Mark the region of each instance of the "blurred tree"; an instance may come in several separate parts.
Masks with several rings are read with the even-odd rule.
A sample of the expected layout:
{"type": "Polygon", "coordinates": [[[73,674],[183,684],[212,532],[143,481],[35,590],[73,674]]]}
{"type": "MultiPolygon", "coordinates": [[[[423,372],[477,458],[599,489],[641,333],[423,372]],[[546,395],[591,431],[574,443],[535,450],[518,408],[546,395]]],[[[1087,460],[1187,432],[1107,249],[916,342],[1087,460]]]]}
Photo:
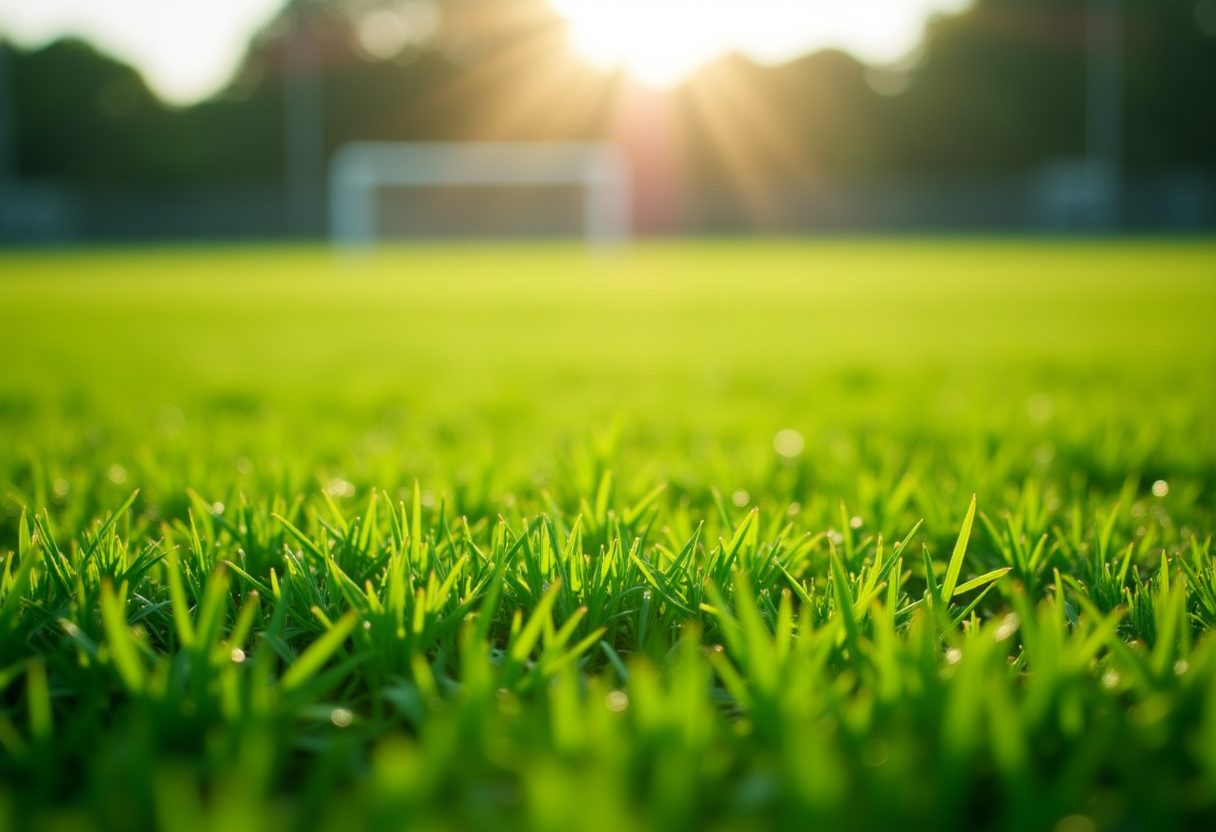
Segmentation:
{"type": "MultiPolygon", "coordinates": [[[[881,156],[884,167],[913,170],[1019,170],[1061,156],[1080,156],[1086,150],[1086,0],[977,0],[968,11],[932,22],[916,65],[910,70],[907,90],[891,97],[886,115],[888,142],[881,156]]],[[[1216,168],[1216,108],[1212,104],[1216,81],[1216,38],[1202,27],[1204,3],[1193,0],[1122,0],[1124,18],[1122,44],[1124,163],[1132,171],[1190,166],[1216,168]]]]}
{"type": "Polygon", "coordinates": [[[1085,0],[982,0],[958,16],[941,17],[931,23],[920,51],[908,68],[907,89],[889,97],[884,115],[886,140],[882,155],[884,167],[903,170],[972,172],[1021,170],[1055,157],[1083,155],[1085,148],[1085,63],[1086,59],[1085,0]]]}
{"type": "Polygon", "coordinates": [[[276,178],[274,156],[268,152],[267,138],[274,132],[259,101],[226,95],[187,110],[168,109],[149,90],[137,72],[78,41],[63,40],[31,53],[17,51],[12,58],[13,109],[17,128],[17,157],[21,178],[58,180],[88,187],[114,186],[137,187],[193,185],[221,179],[242,181],[276,178]]]}
{"type": "MultiPolygon", "coordinates": [[[[319,74],[321,156],[350,140],[581,139],[612,136],[630,97],[623,75],[593,70],[569,52],[562,21],[542,0],[299,0],[250,43],[243,67],[225,92],[195,107],[175,111],[159,103],[134,71],[77,42],[59,42],[33,52],[16,51],[10,63],[20,174],[86,185],[190,187],[211,182],[285,182],[284,115],[291,89],[289,48],[302,37],[312,45],[319,74]]],[[[824,52],[770,68],[734,56],[720,59],[670,95],[683,175],[706,180],[788,181],[814,175],[914,172],[940,173],[1021,172],[1052,159],[1085,152],[1086,0],[977,0],[966,12],[933,20],[921,49],[895,66],[867,67],[841,52],[824,52]]],[[[1216,0],[1124,0],[1125,160],[1134,172],[1185,167],[1216,169],[1216,0]]]]}
{"type": "Polygon", "coordinates": [[[1197,167],[1216,168],[1216,3],[1207,0],[1124,0],[1126,17],[1125,104],[1126,125],[1125,162],[1132,171],[1173,167],[1197,167]]]}
{"type": "Polygon", "coordinates": [[[13,109],[18,130],[16,156],[22,178],[60,178],[86,183],[117,182],[145,179],[151,174],[144,150],[156,148],[155,137],[165,128],[163,109],[147,89],[139,75],[130,68],[104,56],[82,42],[64,40],[32,53],[17,51],[12,58],[13,109]]]}

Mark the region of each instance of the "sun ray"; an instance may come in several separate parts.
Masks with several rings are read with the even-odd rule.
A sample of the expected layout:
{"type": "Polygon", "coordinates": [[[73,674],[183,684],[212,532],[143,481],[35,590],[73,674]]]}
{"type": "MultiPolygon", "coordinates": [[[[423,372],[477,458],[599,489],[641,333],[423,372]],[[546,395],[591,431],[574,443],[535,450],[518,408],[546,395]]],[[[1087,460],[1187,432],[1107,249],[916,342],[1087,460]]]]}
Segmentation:
{"type": "Polygon", "coordinates": [[[480,26],[515,27],[519,36],[500,39],[494,51],[427,97],[428,107],[462,107],[466,111],[459,128],[463,138],[482,139],[561,139],[588,138],[604,130],[613,80],[595,72],[564,46],[562,29],[551,20],[522,16],[518,18],[466,19],[456,23],[467,30],[480,26]]]}
{"type": "Polygon", "coordinates": [[[759,90],[752,87],[743,74],[748,64],[744,58],[736,58],[707,67],[679,91],[687,103],[686,118],[693,123],[688,126],[689,133],[702,137],[714,159],[724,170],[729,190],[737,193],[752,221],[762,227],[775,222],[779,215],[779,206],[774,203],[775,193],[770,180],[774,173],[799,168],[805,154],[771,108],[765,106],[759,90]]]}

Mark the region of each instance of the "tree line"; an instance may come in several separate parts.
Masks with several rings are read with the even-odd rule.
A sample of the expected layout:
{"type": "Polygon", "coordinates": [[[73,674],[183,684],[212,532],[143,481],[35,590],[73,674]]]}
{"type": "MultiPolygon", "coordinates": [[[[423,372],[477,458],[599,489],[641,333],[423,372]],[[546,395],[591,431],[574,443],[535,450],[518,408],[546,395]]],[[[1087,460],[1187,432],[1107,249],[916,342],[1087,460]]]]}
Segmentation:
{"type": "MultiPolygon", "coordinates": [[[[870,67],[842,52],[824,51],[778,66],[762,66],[734,54],[705,67],[680,87],[661,94],[638,88],[623,73],[594,70],[568,50],[562,20],[539,0],[454,0],[423,4],[308,0],[291,4],[249,44],[243,66],[228,88],[210,100],[179,110],[160,103],[136,71],[78,41],[60,41],[30,52],[7,45],[15,169],[22,178],[59,181],[85,188],[142,187],[185,188],[214,183],[274,183],[283,181],[285,130],[308,129],[318,133],[324,155],[351,140],[513,140],[616,139],[662,159],[691,181],[787,181],[793,178],[873,175],[1010,173],[1086,152],[1086,0],[978,0],[966,12],[931,20],[922,46],[898,66],[870,67]],[[322,104],[312,125],[285,127],[289,96],[306,86],[322,104]],[[406,23],[384,15],[414,13],[413,35],[406,23]]],[[[1123,163],[1129,172],[1216,168],[1216,4],[1209,0],[1124,0],[1122,37],[1123,163]]]]}

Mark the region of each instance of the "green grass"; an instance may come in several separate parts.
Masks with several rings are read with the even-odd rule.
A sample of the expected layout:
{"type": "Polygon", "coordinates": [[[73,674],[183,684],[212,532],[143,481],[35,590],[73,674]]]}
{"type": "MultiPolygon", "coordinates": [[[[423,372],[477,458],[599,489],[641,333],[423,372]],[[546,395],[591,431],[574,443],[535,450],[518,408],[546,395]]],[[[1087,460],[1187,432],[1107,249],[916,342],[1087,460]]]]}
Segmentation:
{"type": "Polygon", "coordinates": [[[0,830],[741,829],[1198,829],[1216,825],[1216,489],[1216,246],[1209,242],[858,241],[648,243],[617,257],[595,258],[572,246],[414,247],[349,261],[310,248],[0,253],[0,830]]]}

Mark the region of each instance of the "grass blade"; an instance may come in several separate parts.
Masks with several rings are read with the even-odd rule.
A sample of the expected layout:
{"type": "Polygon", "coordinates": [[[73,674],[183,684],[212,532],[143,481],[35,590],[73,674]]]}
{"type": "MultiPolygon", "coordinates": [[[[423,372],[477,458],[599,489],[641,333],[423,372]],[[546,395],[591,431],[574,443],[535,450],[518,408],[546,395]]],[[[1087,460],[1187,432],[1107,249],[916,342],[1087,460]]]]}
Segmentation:
{"type": "Polygon", "coordinates": [[[947,603],[954,595],[957,583],[962,567],[975,515],[977,500],[976,495],[973,494],[948,566],[947,572],[941,588],[941,599],[947,603]]]}

